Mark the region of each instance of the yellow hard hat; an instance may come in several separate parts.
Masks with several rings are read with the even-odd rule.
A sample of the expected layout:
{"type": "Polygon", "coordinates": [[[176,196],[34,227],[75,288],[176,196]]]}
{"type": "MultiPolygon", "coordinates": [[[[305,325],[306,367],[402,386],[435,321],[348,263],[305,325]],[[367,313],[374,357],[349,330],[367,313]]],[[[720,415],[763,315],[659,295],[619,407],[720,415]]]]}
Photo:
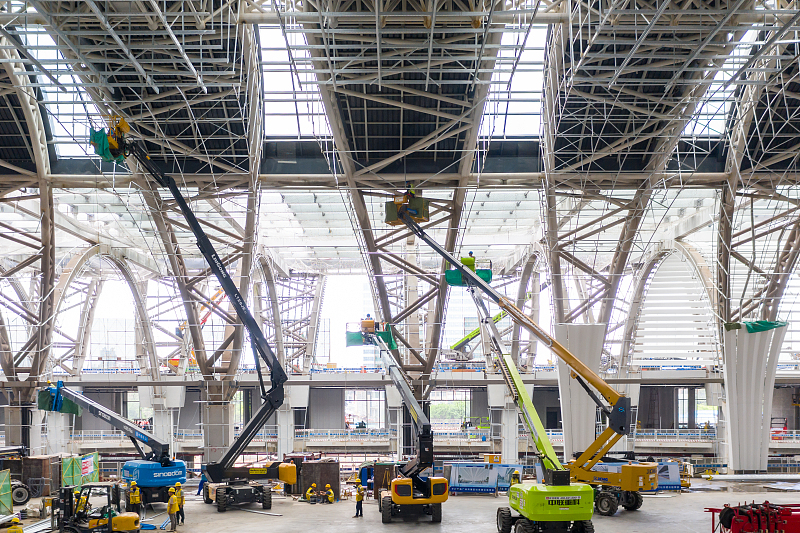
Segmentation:
{"type": "Polygon", "coordinates": [[[317,486],[316,483],[312,483],[311,487],[316,487],[317,486]]]}
{"type": "Polygon", "coordinates": [[[130,486],[131,484],[131,487],[137,486],[137,482],[135,481],[131,481],[130,486]]]}
{"type": "Polygon", "coordinates": [[[174,487],[170,487],[169,490],[170,493],[174,493],[175,492],[175,488],[174,487]]]}
{"type": "Polygon", "coordinates": [[[330,484],[326,484],[326,488],[330,488],[331,487],[330,484]]]}
{"type": "Polygon", "coordinates": [[[79,494],[80,492],[80,490],[78,489],[74,489],[74,494],[79,494]]]}
{"type": "Polygon", "coordinates": [[[181,487],[181,483],[180,482],[176,482],[175,485],[175,487],[181,487]]]}
{"type": "Polygon", "coordinates": [[[20,519],[16,516],[11,519],[12,524],[13,523],[20,523],[20,519]]]}

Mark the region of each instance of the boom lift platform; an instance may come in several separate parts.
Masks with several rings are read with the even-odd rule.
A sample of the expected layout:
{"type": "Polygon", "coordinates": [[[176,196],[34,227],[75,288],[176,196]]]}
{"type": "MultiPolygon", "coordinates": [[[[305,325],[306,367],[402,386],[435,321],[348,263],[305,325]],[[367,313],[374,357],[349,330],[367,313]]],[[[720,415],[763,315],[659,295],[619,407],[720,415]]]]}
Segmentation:
{"type": "Polygon", "coordinates": [[[58,381],[55,387],[50,386],[40,391],[39,408],[45,408],[45,399],[47,403],[46,410],[58,412],[75,412],[69,403],[76,405],[121,431],[131,440],[141,459],[128,461],[123,465],[123,477],[127,482],[136,481],[140,488],[143,503],[168,502],[169,496],[168,489],[177,482],[186,483],[186,466],[184,461],[173,459],[170,455],[170,447],[168,443],[161,440],[135,423],[125,418],[108,408],[65,386],[62,381],[58,381]],[[151,451],[146,453],[139,444],[147,445],[151,451]]]}
{"type": "Polygon", "coordinates": [[[197,246],[228,298],[250,339],[263,403],[243,428],[239,436],[219,461],[205,465],[204,469],[209,482],[204,487],[204,502],[210,504],[216,502],[218,512],[225,512],[230,505],[261,502],[263,509],[271,509],[271,487],[263,485],[256,480],[277,479],[288,484],[296,484],[296,468],[295,464],[276,461],[257,468],[236,467],[235,463],[269,418],[280,408],[284,400],[284,384],[288,378],[280,361],[272,350],[235,284],[198,220],[190,208],[173,178],[165,174],[149,157],[140,143],[127,137],[130,127],[121,116],[113,116],[110,120],[110,130],[108,135],[92,131],[91,138],[97,154],[107,161],[120,161],[127,157],[133,157],[144,171],[150,175],[159,185],[169,190],[197,241],[197,246]],[[262,360],[270,371],[270,389],[266,388],[261,368],[262,360]]]}
{"type": "Polygon", "coordinates": [[[596,472],[592,470],[620,439],[630,432],[631,422],[630,399],[618,392],[519,309],[507,298],[499,293],[482,278],[464,265],[429,236],[419,224],[420,214],[417,209],[412,209],[409,200],[416,200],[418,206],[420,199],[406,194],[386,203],[396,204],[391,210],[387,209],[387,218],[390,211],[417,236],[460,273],[464,283],[474,290],[479,290],[502,309],[518,324],[526,329],[570,367],[572,379],[576,379],[605,415],[608,425],[590,446],[567,466],[572,481],[587,483],[599,489],[594,504],[599,514],[614,515],[620,503],[628,510],[638,509],[642,503],[641,491],[648,491],[657,489],[657,465],[653,463],[623,464],[619,468],[619,472],[596,472]]]}
{"type": "Polygon", "coordinates": [[[397,467],[398,476],[390,482],[390,491],[382,491],[378,501],[383,523],[390,523],[395,516],[430,515],[434,524],[442,521],[442,503],[448,500],[449,486],[447,478],[431,476],[424,477],[423,472],[432,471],[434,461],[434,440],[430,421],[412,391],[409,378],[391,355],[390,346],[394,344],[390,327],[385,327],[382,331],[379,324],[372,320],[361,320],[361,331],[365,344],[370,344],[378,347],[380,355],[397,390],[413,421],[412,427],[416,443],[416,456],[405,464],[397,467]]]}

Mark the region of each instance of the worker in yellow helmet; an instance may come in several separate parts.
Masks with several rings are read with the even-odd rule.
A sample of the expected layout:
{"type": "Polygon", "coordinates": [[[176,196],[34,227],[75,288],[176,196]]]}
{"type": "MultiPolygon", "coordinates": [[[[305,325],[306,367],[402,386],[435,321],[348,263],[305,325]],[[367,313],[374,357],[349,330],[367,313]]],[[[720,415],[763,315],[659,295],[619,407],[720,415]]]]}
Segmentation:
{"type": "Polygon", "coordinates": [[[325,490],[326,489],[327,502],[332,504],[335,500],[335,496],[334,493],[331,488],[330,484],[326,484],[325,490]]]}
{"type": "Polygon", "coordinates": [[[365,491],[363,486],[359,482],[356,485],[356,513],[353,517],[363,517],[363,502],[365,491]]]}
{"type": "Polygon", "coordinates": [[[511,476],[510,485],[520,484],[521,482],[521,476],[519,470],[514,470],[514,471],[511,476]]]}
{"type": "Polygon", "coordinates": [[[76,513],[87,510],[87,495],[80,496],[80,490],[75,490],[75,494],[77,502],[76,507],[76,513]]]}
{"type": "Polygon", "coordinates": [[[305,494],[305,499],[310,503],[312,503],[315,498],[316,488],[316,483],[312,483],[310,487],[308,489],[305,494]]]}
{"type": "Polygon", "coordinates": [[[177,513],[179,509],[178,499],[175,494],[176,491],[174,487],[170,487],[168,491],[170,495],[168,503],[168,507],[167,512],[168,513],[171,527],[170,531],[177,531],[177,513]]]}
{"type": "Polygon", "coordinates": [[[20,525],[20,519],[15,515],[11,520],[11,526],[6,529],[6,533],[23,533],[23,529],[20,525]]]}
{"type": "Polygon", "coordinates": [[[177,517],[179,525],[185,525],[185,512],[184,514],[185,497],[180,482],[176,482],[175,487],[175,495],[178,501],[179,509],[177,513],[177,517]]]}
{"type": "Polygon", "coordinates": [[[130,511],[141,515],[141,493],[136,481],[131,481],[128,493],[128,499],[129,507],[128,505],[130,511]]]}

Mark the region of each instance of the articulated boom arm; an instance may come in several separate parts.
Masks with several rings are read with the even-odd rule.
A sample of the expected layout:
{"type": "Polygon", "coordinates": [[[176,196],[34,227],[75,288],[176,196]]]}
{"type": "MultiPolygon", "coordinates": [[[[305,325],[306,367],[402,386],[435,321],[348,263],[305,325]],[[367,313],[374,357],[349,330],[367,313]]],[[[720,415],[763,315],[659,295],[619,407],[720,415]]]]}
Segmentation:
{"type": "Polygon", "coordinates": [[[468,289],[478,309],[481,323],[487,325],[491,342],[492,349],[498,361],[502,375],[516,406],[520,411],[533,439],[545,470],[565,470],[558,459],[539,416],[525,387],[517,368],[510,355],[505,353],[498,329],[485,303],[474,287],[470,285],[468,289]]]}
{"type": "Polygon", "coordinates": [[[59,381],[55,389],[51,389],[54,404],[50,406],[50,410],[55,411],[60,410],[61,398],[68,399],[98,418],[103,420],[122,432],[130,438],[142,459],[160,462],[164,466],[169,466],[171,462],[169,444],[160,440],[154,435],[144,430],[140,426],[78,392],[69,389],[59,381]],[[144,453],[139,444],[141,442],[151,448],[152,452],[148,454],[144,453]]]}
{"type": "Polygon", "coordinates": [[[577,467],[589,470],[605,455],[622,436],[630,432],[631,420],[630,399],[622,395],[605,382],[600,376],[572,354],[511,302],[454,257],[434,240],[416,223],[402,205],[398,212],[398,216],[413,233],[427,244],[459,272],[470,286],[478,289],[493,301],[515,321],[528,330],[571,368],[571,374],[581,385],[608,417],[609,425],[584,453],[576,461],[577,467]],[[610,406],[606,406],[588,385],[598,391],[610,406]]]}
{"type": "Polygon", "coordinates": [[[380,354],[388,368],[389,374],[411,416],[415,423],[414,430],[417,440],[416,457],[400,468],[401,473],[407,477],[416,479],[421,472],[427,468],[433,466],[433,436],[430,421],[415,397],[409,383],[408,377],[391,356],[389,348],[382,339],[373,334],[369,334],[368,339],[379,348],[380,354]]]}
{"type": "Polygon", "coordinates": [[[257,434],[271,415],[284,403],[284,384],[288,379],[281,363],[267,342],[239,291],[199,222],[185,200],[173,178],[164,174],[137,143],[126,144],[126,149],[161,186],[169,189],[197,240],[197,246],[228,297],[250,338],[263,401],[262,405],[248,423],[220,461],[206,465],[208,478],[215,483],[236,476],[231,471],[235,462],[257,434]],[[270,370],[271,387],[267,392],[259,365],[262,358],[270,370]]]}

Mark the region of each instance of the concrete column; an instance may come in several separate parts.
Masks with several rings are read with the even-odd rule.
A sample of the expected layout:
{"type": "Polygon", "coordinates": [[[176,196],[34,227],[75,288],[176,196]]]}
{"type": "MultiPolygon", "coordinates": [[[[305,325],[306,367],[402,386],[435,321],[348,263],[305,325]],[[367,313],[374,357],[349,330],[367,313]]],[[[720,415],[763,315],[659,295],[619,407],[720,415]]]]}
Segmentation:
{"type": "Polygon", "coordinates": [[[219,461],[233,442],[234,438],[233,410],[230,401],[236,389],[228,382],[216,382],[206,382],[201,394],[203,408],[201,420],[203,431],[204,448],[203,453],[205,463],[219,461]]]}
{"type": "Polygon", "coordinates": [[[748,334],[745,328],[724,332],[724,379],[726,391],[726,399],[724,407],[727,438],[730,450],[728,462],[729,469],[736,473],[766,472],[774,385],[779,353],[787,328],[781,327],[767,331],[748,334]]]}
{"type": "Polygon", "coordinates": [[[70,422],[69,417],[72,415],[56,412],[48,412],[46,420],[47,428],[46,454],[50,455],[64,453],[71,453],[70,444],[70,422]]]}
{"type": "MultiPolygon", "coordinates": [[[[583,452],[595,439],[596,405],[577,380],[570,378],[570,368],[559,359],[557,368],[564,440],[564,457],[566,461],[570,460],[575,452],[583,452]]],[[[558,324],[555,328],[555,339],[564,346],[577,358],[594,371],[599,371],[601,355],[606,329],[606,324],[558,324]]]]}

